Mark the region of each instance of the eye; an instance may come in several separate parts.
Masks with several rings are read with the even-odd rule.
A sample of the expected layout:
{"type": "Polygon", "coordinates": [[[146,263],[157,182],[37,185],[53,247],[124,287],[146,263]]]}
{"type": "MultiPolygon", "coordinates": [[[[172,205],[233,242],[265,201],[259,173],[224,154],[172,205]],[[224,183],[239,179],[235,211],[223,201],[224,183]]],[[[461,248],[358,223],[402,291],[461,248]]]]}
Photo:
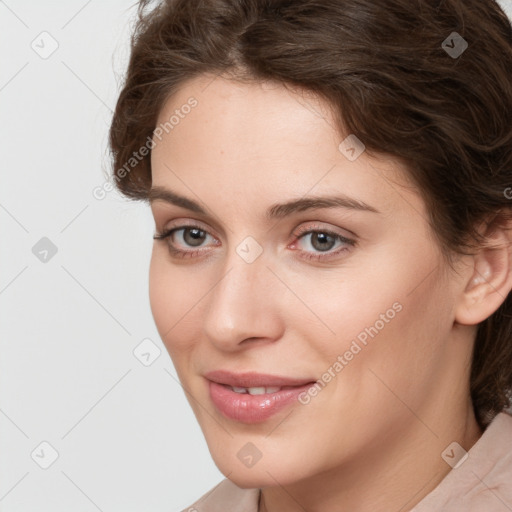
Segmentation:
{"type": "Polygon", "coordinates": [[[153,238],[157,240],[161,240],[168,239],[168,245],[170,253],[174,256],[179,257],[192,257],[203,251],[201,249],[197,250],[184,250],[176,247],[176,238],[179,241],[181,246],[190,247],[201,247],[204,241],[208,237],[213,238],[207,231],[196,225],[186,225],[168,229],[167,229],[160,233],[155,234],[153,238]]]}
{"type": "MultiPolygon", "coordinates": [[[[316,226],[308,226],[300,229],[295,235],[298,240],[308,240],[308,244],[302,244],[302,247],[309,245],[316,253],[301,249],[302,257],[309,259],[313,259],[320,260],[333,258],[348,250],[350,246],[356,246],[356,241],[343,236],[333,231],[316,226]],[[336,245],[337,240],[340,244],[335,251],[331,251],[336,245]]],[[[297,247],[296,241],[291,247],[297,247]]]]}

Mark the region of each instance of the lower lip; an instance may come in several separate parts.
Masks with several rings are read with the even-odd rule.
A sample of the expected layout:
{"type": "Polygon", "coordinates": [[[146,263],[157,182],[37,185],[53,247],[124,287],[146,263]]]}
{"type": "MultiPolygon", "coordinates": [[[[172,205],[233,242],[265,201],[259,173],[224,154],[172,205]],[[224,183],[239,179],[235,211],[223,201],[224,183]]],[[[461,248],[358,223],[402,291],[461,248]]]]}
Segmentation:
{"type": "Polygon", "coordinates": [[[259,395],[251,395],[247,393],[237,393],[230,388],[209,380],[209,391],[211,400],[220,412],[227,418],[244,423],[258,423],[266,420],[292,403],[297,401],[300,394],[308,390],[315,383],[310,383],[305,385],[281,390],[274,393],[267,393],[259,395]]]}

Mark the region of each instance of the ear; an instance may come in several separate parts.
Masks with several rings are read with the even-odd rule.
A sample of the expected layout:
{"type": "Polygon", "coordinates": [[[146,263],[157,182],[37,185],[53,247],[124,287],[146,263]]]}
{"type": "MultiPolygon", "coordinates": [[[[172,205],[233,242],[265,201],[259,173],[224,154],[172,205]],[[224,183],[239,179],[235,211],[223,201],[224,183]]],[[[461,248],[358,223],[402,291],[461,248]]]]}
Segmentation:
{"type": "Polygon", "coordinates": [[[504,301],[512,288],[512,243],[511,239],[512,219],[505,222],[498,212],[491,222],[484,222],[478,231],[485,236],[485,243],[472,258],[472,264],[468,273],[469,279],[465,279],[465,287],[456,306],[454,319],[457,323],[467,325],[476,325],[491,316],[500,306],[504,301]]]}

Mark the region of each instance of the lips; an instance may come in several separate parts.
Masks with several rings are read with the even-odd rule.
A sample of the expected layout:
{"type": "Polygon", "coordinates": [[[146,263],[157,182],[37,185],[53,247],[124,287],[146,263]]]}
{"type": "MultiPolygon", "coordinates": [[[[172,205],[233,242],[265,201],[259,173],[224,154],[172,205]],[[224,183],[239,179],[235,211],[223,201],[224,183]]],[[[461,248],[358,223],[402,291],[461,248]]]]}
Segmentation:
{"type": "Polygon", "coordinates": [[[312,379],[301,379],[250,372],[237,374],[227,371],[220,370],[204,374],[207,379],[210,398],[220,413],[229,419],[244,423],[257,423],[265,421],[278,412],[297,401],[300,394],[306,391],[316,382],[312,379]]]}
{"type": "Polygon", "coordinates": [[[208,380],[233,387],[253,388],[260,387],[278,387],[282,388],[287,387],[295,387],[302,386],[309,383],[315,382],[316,379],[307,378],[303,379],[251,372],[239,373],[235,373],[224,370],[217,370],[204,374],[208,380]]]}

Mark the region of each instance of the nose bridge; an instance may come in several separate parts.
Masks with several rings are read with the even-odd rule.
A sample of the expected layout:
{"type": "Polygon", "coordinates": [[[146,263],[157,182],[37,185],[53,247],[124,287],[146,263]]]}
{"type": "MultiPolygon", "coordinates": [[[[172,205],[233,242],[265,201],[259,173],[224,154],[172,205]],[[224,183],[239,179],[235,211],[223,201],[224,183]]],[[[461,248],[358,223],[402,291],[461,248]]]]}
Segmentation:
{"type": "Polygon", "coordinates": [[[274,288],[271,281],[276,279],[266,266],[268,262],[261,246],[253,239],[244,239],[241,243],[231,249],[226,257],[223,275],[219,279],[209,295],[209,301],[204,320],[204,328],[206,336],[215,343],[221,344],[225,347],[234,346],[248,338],[272,337],[275,333],[277,326],[274,288]]]}

